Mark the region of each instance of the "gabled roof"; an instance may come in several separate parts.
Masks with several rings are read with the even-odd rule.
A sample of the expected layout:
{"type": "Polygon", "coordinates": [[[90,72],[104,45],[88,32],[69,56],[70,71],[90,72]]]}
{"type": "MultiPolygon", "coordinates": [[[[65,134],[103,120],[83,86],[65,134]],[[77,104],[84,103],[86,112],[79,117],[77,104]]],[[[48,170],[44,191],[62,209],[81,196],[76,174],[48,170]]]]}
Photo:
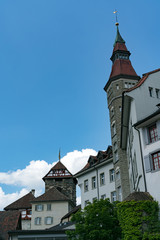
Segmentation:
{"type": "Polygon", "coordinates": [[[29,193],[17,200],[4,208],[4,210],[14,210],[27,209],[31,209],[31,204],[30,202],[35,199],[34,194],[33,196],[32,192],[29,192],[29,193]]]}
{"type": "Polygon", "coordinates": [[[43,178],[44,182],[46,178],[72,178],[73,176],[69,171],[62,163],[61,161],[58,161],[50,170],[43,178]]]}
{"type": "Polygon", "coordinates": [[[81,205],[79,205],[74,208],[69,212],[61,218],[61,223],[64,219],[68,219],[67,218],[69,219],[71,216],[72,215],[76,213],[77,211],[81,209],[81,205]]]}
{"type": "Polygon", "coordinates": [[[92,170],[93,168],[97,167],[101,164],[105,162],[111,161],[111,160],[113,156],[112,150],[112,146],[108,146],[107,150],[105,151],[99,151],[97,155],[98,156],[90,156],[86,165],[78,172],[73,176],[77,177],[83,174],[88,170],[92,170]],[[94,160],[93,162],[91,161],[94,160]]]}
{"type": "Polygon", "coordinates": [[[153,71],[148,72],[148,73],[143,74],[143,76],[138,82],[138,83],[131,88],[128,89],[123,92],[125,93],[126,92],[130,92],[135,89],[141,86],[146,80],[149,76],[150,75],[159,71],[160,71],[160,68],[157,69],[153,71]]]}
{"type": "Polygon", "coordinates": [[[21,224],[20,220],[21,215],[20,211],[0,211],[0,239],[3,240],[8,240],[8,231],[20,230],[21,228],[21,224]]]}
{"type": "Polygon", "coordinates": [[[32,203],[39,202],[44,202],[59,201],[67,201],[71,200],[67,197],[61,192],[57,189],[57,188],[53,187],[52,188],[45,192],[45,193],[38,197],[33,200],[32,199],[32,203]]]}

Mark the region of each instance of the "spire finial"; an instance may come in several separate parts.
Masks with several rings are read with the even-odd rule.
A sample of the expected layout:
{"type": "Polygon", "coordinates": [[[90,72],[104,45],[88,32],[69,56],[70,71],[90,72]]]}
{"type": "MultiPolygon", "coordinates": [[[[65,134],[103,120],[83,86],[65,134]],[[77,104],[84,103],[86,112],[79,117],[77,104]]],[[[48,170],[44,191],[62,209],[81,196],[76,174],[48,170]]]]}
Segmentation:
{"type": "Polygon", "coordinates": [[[59,162],[61,158],[60,150],[59,148],[59,162]]]}
{"type": "Polygon", "coordinates": [[[118,13],[116,12],[119,12],[115,9],[116,10],[112,13],[114,13],[116,17],[116,21],[115,25],[118,26],[119,25],[118,20],[118,13]]]}

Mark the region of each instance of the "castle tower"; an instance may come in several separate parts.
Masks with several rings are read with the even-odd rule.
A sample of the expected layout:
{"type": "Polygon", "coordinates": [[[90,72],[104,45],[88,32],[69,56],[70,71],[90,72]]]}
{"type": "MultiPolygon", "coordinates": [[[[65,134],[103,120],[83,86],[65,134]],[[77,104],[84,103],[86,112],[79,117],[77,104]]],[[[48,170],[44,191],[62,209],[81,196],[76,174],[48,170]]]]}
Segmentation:
{"type": "Polygon", "coordinates": [[[127,88],[133,87],[137,82],[140,78],[136,73],[133,67],[129,58],[131,54],[127,49],[124,41],[120,34],[119,30],[118,23],[116,23],[117,31],[115,42],[113,46],[113,52],[111,58],[112,64],[112,68],[111,73],[109,79],[104,88],[107,94],[107,98],[110,117],[111,139],[112,140],[113,158],[115,173],[115,186],[117,194],[117,200],[122,200],[128,196],[130,192],[129,176],[128,171],[128,164],[126,154],[126,152],[120,148],[121,128],[121,115],[122,99],[122,95],[123,91],[127,88]]]}
{"type": "Polygon", "coordinates": [[[76,179],[61,162],[59,158],[59,160],[58,163],[50,169],[50,170],[43,178],[43,179],[45,183],[45,192],[52,188],[53,186],[55,187],[72,201],[75,206],[76,206],[76,187],[77,181],[76,179]]]}

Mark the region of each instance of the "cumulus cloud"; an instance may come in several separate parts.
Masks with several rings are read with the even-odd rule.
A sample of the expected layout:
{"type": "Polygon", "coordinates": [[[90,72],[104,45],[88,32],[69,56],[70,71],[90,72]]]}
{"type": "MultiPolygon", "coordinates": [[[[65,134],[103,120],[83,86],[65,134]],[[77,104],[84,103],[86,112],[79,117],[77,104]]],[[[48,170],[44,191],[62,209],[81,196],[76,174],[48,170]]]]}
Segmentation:
{"type": "MultiPolygon", "coordinates": [[[[44,192],[44,183],[42,179],[48,172],[51,168],[52,166],[56,164],[56,162],[53,162],[53,164],[48,164],[46,161],[42,160],[33,160],[23,169],[19,169],[15,171],[4,172],[0,172],[0,184],[8,185],[13,186],[17,186],[22,188],[20,192],[16,191],[13,193],[5,193],[5,186],[3,190],[0,186],[0,209],[2,209],[9,204],[15,201],[26,194],[32,189],[36,189],[36,197],[44,192]]],[[[95,150],[91,149],[82,149],[82,151],[79,151],[75,150],[72,152],[67,153],[61,160],[62,162],[68,169],[72,174],[74,174],[82,169],[85,165],[90,155],[96,155],[97,153],[95,150]]],[[[77,200],[77,204],[81,203],[80,202],[80,197],[78,196],[77,200]]]]}

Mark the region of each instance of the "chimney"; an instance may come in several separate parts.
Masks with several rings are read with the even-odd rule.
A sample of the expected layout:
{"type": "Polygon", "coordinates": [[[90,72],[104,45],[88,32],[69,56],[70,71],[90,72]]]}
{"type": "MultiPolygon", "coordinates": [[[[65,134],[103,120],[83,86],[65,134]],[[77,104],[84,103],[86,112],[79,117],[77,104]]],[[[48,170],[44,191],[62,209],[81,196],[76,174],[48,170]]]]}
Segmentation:
{"type": "Polygon", "coordinates": [[[34,197],[35,195],[35,189],[32,189],[31,192],[33,195],[34,197]]]}

